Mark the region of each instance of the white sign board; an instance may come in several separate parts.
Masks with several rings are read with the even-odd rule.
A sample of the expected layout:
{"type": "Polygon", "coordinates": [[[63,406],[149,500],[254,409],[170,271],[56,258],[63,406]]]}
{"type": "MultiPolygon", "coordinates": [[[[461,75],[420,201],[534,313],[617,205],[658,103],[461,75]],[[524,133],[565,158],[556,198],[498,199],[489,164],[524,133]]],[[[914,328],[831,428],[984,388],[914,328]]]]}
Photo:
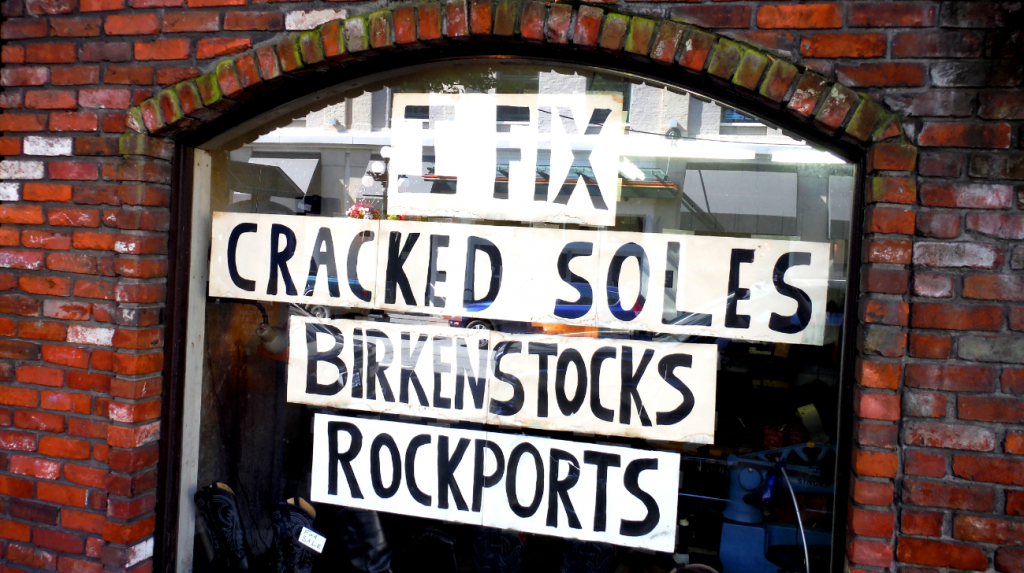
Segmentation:
{"type": "Polygon", "coordinates": [[[505,333],[418,325],[404,325],[346,320],[326,320],[292,316],[289,325],[288,402],[450,420],[690,443],[713,444],[716,386],[717,346],[712,344],[688,344],[505,333]]]}
{"type": "Polygon", "coordinates": [[[248,299],[380,309],[390,311],[627,329],[663,333],[816,345],[823,343],[826,320],[825,307],[830,263],[828,243],[684,235],[309,217],[214,212],[209,295],[248,299]]]}
{"type": "Polygon", "coordinates": [[[624,127],[622,94],[479,94],[397,93],[393,95],[391,160],[389,165],[388,208],[391,214],[568,223],[614,226],[619,183],[619,148],[624,127]]]}
{"type": "Polygon", "coordinates": [[[314,417],[314,435],[311,498],[316,502],[585,540],[604,542],[666,552],[674,549],[680,458],[678,454],[491,432],[464,430],[318,414],[314,417]]]}

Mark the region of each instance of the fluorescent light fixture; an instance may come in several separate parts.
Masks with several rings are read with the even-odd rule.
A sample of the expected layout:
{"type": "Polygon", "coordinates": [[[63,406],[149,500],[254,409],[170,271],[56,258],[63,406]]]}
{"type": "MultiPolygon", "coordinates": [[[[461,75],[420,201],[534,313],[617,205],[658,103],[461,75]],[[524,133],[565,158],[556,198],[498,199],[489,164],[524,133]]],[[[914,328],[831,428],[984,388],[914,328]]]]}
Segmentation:
{"type": "Polygon", "coordinates": [[[810,149],[793,149],[791,150],[773,150],[771,161],[781,163],[816,164],[845,164],[845,161],[829,153],[810,149]]]}

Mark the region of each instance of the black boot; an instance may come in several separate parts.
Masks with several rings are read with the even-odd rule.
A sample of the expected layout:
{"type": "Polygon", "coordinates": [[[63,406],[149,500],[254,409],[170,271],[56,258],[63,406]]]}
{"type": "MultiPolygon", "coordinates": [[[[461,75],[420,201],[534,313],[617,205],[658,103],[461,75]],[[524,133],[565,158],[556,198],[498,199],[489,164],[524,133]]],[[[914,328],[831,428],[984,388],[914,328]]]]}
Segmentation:
{"type": "Polygon", "coordinates": [[[303,527],[312,529],[316,513],[314,508],[302,498],[292,498],[278,505],[272,516],[275,544],[277,551],[277,560],[276,569],[277,573],[311,573],[313,562],[313,551],[298,542],[303,527]]]}
{"type": "Polygon", "coordinates": [[[391,573],[391,553],[378,516],[375,511],[356,509],[346,509],[339,512],[334,519],[334,534],[341,538],[342,544],[353,569],[362,573],[391,573]]]}
{"type": "Polygon", "coordinates": [[[204,540],[211,547],[211,570],[232,572],[249,570],[248,550],[233,491],[226,484],[216,483],[198,490],[194,496],[198,516],[203,520],[204,540]]]}

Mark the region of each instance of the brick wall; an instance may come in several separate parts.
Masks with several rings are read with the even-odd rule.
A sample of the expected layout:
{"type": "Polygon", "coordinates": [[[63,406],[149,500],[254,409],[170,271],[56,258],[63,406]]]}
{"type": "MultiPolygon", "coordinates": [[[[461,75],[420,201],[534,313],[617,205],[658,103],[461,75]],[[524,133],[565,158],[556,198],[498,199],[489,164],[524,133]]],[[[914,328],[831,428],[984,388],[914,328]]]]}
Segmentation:
{"type": "Polygon", "coordinates": [[[480,0],[400,9],[350,24],[329,23],[314,34],[288,35],[340,18],[381,9],[374,3],[282,3],[245,0],[3,0],[0,132],[0,431],[0,571],[151,571],[161,407],[169,215],[173,137],[245,102],[246,88],[376,48],[395,48],[422,40],[495,35],[511,42],[530,39],[568,45],[592,45],[675,64],[684,83],[698,76],[723,79],[718,89],[748,95],[752,113],[791,112],[796,120],[863,147],[867,155],[855,394],[856,421],[850,490],[847,556],[852,571],[936,571],[941,568],[1024,572],[1024,194],[1024,133],[1024,13],[1019,2],[623,2],[590,8],[480,0]],[[606,14],[613,11],[641,16],[620,31],[606,14]],[[858,105],[841,105],[851,93],[858,105]]]}

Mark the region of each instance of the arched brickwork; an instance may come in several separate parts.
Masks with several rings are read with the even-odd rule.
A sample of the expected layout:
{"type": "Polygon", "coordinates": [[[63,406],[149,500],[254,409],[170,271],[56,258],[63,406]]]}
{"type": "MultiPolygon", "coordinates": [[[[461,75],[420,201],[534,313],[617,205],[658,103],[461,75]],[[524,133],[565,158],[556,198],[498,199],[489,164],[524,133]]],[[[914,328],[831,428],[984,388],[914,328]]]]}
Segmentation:
{"type": "Polygon", "coordinates": [[[147,169],[158,169],[145,156],[167,158],[168,143],[176,139],[185,140],[211,126],[227,127],[308,91],[295,86],[300,80],[313,78],[318,88],[373,72],[384,61],[504,54],[526,55],[570,62],[586,62],[648,75],[717,97],[865,162],[864,196],[863,233],[886,237],[867,240],[863,268],[853,270],[854,281],[861,277],[863,295],[851,289],[851,314],[860,318],[856,361],[856,407],[863,421],[844,442],[842,466],[860,476],[837,486],[837,494],[850,497],[847,518],[847,556],[835,567],[892,567],[894,558],[894,485],[899,463],[895,452],[901,366],[895,362],[905,353],[909,303],[870,293],[893,293],[891,285],[909,281],[910,241],[888,236],[914,234],[914,212],[905,206],[917,202],[915,177],[917,150],[904,135],[900,117],[870,96],[764,50],[685,23],[616,13],[594,6],[496,0],[453,0],[394,8],[326,23],[314,30],[283,35],[269,43],[217,63],[209,73],[174,84],[127,111],[128,131],[120,139],[121,154],[140,157],[124,164],[145,181],[147,169]]]}

